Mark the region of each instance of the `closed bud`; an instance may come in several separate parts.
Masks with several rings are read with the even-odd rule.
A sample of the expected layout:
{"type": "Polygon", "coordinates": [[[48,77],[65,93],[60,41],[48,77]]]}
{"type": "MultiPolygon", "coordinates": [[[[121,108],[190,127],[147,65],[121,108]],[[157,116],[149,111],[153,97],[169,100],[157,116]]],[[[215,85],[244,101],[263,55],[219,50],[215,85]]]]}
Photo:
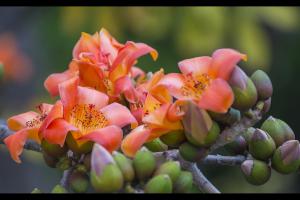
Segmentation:
{"type": "Polygon", "coordinates": [[[293,131],[288,124],[281,120],[271,116],[266,120],[265,120],[261,127],[261,129],[265,131],[272,137],[275,142],[277,147],[284,143],[286,141],[295,139],[295,135],[293,131]]]}
{"type": "Polygon", "coordinates": [[[171,147],[177,147],[181,144],[186,141],[186,137],[184,131],[182,130],[175,130],[161,136],[160,139],[163,143],[171,147]]]}
{"type": "Polygon", "coordinates": [[[145,147],[148,147],[146,148],[153,152],[157,152],[166,151],[168,148],[168,146],[162,142],[159,138],[157,138],[153,140],[144,144],[145,147]]]}
{"type": "Polygon", "coordinates": [[[43,193],[42,192],[40,189],[36,188],[35,187],[31,193],[33,194],[37,193],[35,194],[39,193],[43,193]]]}
{"type": "Polygon", "coordinates": [[[232,88],[234,95],[234,102],[232,107],[242,111],[247,110],[252,107],[253,107],[257,100],[257,93],[256,88],[254,84],[251,79],[247,76],[241,68],[237,67],[236,67],[232,73],[229,83],[232,88]]]}
{"type": "Polygon", "coordinates": [[[60,158],[59,158],[58,162],[56,164],[56,168],[57,168],[63,171],[66,170],[71,167],[72,162],[71,159],[65,156],[60,158]]]}
{"type": "Polygon", "coordinates": [[[115,161],[120,169],[123,175],[125,181],[129,182],[133,181],[133,180],[135,176],[134,168],[133,167],[132,160],[131,160],[123,155],[123,154],[116,151],[114,152],[113,153],[113,157],[115,161]]]}
{"type": "Polygon", "coordinates": [[[244,175],[245,179],[250,183],[254,185],[260,185],[264,184],[270,179],[271,173],[271,168],[265,162],[257,160],[245,160],[241,165],[241,170],[244,175]]]}
{"type": "Polygon", "coordinates": [[[84,157],[84,158],[83,162],[88,172],[89,170],[90,172],[91,164],[91,154],[86,154],[84,157]]]}
{"type": "Polygon", "coordinates": [[[255,158],[261,160],[266,160],[270,157],[271,157],[276,148],[275,142],[274,141],[270,135],[264,131],[260,129],[256,129],[252,136],[250,141],[249,144],[249,153],[255,158]]]}
{"type": "Polygon", "coordinates": [[[272,103],[271,98],[272,97],[268,98],[268,99],[264,101],[264,105],[262,111],[263,114],[266,114],[268,111],[269,113],[269,111],[271,107],[271,101],[272,103]]]}
{"type": "Polygon", "coordinates": [[[146,194],[147,193],[172,193],[172,183],[171,178],[167,175],[163,174],[154,177],[149,180],[146,185],[144,190],[146,194]]]}
{"type": "Polygon", "coordinates": [[[181,171],[180,167],[180,163],[177,161],[168,161],[159,166],[157,170],[155,171],[155,175],[165,174],[169,176],[171,179],[173,183],[175,183],[181,171]]]}
{"type": "Polygon", "coordinates": [[[70,176],[69,182],[72,190],[73,191],[77,193],[83,193],[87,192],[89,184],[89,176],[88,178],[87,174],[77,170],[74,170],[70,176]]]}
{"type": "Polygon", "coordinates": [[[241,135],[245,138],[246,142],[249,143],[253,135],[256,130],[255,128],[251,127],[250,127],[244,131],[241,135]]]}
{"type": "Polygon", "coordinates": [[[269,77],[264,71],[260,70],[257,70],[252,74],[251,79],[253,82],[256,88],[258,97],[261,100],[265,100],[272,96],[273,92],[273,88],[272,83],[269,77]]]}
{"type": "Polygon", "coordinates": [[[185,114],[182,120],[186,137],[189,142],[196,146],[209,146],[213,143],[214,143],[217,138],[219,135],[220,129],[217,123],[213,122],[207,112],[203,109],[199,108],[196,104],[191,101],[190,101],[185,105],[183,106],[183,110],[185,114]]]}
{"type": "Polygon", "coordinates": [[[61,185],[60,184],[56,185],[52,190],[51,193],[68,193],[68,191],[61,185]]]}
{"type": "Polygon", "coordinates": [[[75,153],[80,154],[86,154],[91,152],[93,148],[93,142],[89,141],[86,142],[82,144],[78,144],[78,143],[73,137],[71,133],[69,133],[66,138],[66,142],[69,149],[71,150],[75,153]]]}
{"type": "Polygon", "coordinates": [[[237,137],[236,137],[234,141],[225,145],[224,148],[230,153],[235,155],[238,154],[244,154],[244,153],[247,149],[248,144],[247,143],[244,137],[243,136],[239,136],[237,137]]]}
{"type": "Polygon", "coordinates": [[[179,152],[182,157],[183,158],[188,161],[192,162],[196,162],[201,160],[207,156],[208,152],[208,150],[202,147],[200,148],[195,146],[188,142],[184,142],[179,148],[179,152]]]}
{"type": "Polygon", "coordinates": [[[75,170],[82,173],[87,173],[88,171],[85,165],[83,164],[78,164],[75,166],[75,170]]]}
{"type": "Polygon", "coordinates": [[[57,159],[59,158],[53,157],[49,155],[45,152],[43,150],[42,154],[45,162],[48,166],[52,168],[56,168],[56,164],[58,163],[59,160],[57,159]]]}
{"type": "Polygon", "coordinates": [[[49,155],[53,157],[57,157],[58,158],[65,155],[67,153],[68,149],[66,145],[65,144],[62,148],[60,145],[56,144],[52,144],[45,140],[42,140],[41,142],[41,146],[42,150],[48,154],[49,155]]]}
{"type": "Polygon", "coordinates": [[[187,193],[192,189],[193,181],[193,177],[191,172],[187,171],[181,171],[175,183],[174,184],[174,191],[177,193],[187,193]]]}
{"type": "Polygon", "coordinates": [[[156,161],[154,156],[153,153],[148,150],[144,147],[142,147],[136,154],[133,159],[133,164],[137,178],[141,181],[143,181],[150,177],[153,173],[156,167],[156,161]]]}
{"type": "Polygon", "coordinates": [[[241,115],[239,110],[232,108],[230,108],[227,113],[219,113],[211,112],[210,110],[209,115],[210,115],[212,119],[216,121],[227,125],[231,125],[237,121],[239,121],[241,119],[241,115]]]}
{"type": "Polygon", "coordinates": [[[279,147],[276,150],[273,155],[271,163],[272,163],[272,168],[279,172],[280,173],[284,174],[288,174],[297,171],[300,165],[300,148],[299,141],[295,140],[289,140],[284,143],[279,147]]]}

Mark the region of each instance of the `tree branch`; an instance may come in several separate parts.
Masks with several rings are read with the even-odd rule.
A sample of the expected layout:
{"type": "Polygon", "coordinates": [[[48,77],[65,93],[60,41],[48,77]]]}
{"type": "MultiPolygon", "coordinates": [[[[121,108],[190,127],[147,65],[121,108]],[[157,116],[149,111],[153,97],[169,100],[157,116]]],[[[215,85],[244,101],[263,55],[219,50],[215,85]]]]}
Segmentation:
{"type": "Polygon", "coordinates": [[[201,161],[201,164],[210,164],[221,165],[225,165],[232,166],[239,165],[246,160],[246,157],[242,155],[232,156],[214,155],[209,155],[201,161]]]}

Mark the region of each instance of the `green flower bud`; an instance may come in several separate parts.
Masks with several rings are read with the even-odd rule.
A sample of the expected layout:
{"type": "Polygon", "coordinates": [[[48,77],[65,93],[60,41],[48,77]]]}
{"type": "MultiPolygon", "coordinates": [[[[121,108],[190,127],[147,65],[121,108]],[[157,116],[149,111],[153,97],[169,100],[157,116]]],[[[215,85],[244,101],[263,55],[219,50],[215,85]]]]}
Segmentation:
{"type": "Polygon", "coordinates": [[[191,172],[187,171],[181,171],[174,185],[174,191],[177,193],[187,193],[192,189],[193,183],[193,177],[191,172]]]}
{"type": "Polygon", "coordinates": [[[264,184],[270,179],[271,173],[271,169],[265,162],[257,160],[245,160],[241,165],[241,170],[244,175],[245,179],[250,183],[254,185],[260,185],[264,184]]]}
{"type": "Polygon", "coordinates": [[[251,127],[247,129],[241,134],[245,139],[248,144],[249,143],[253,135],[256,130],[255,128],[251,127]]]}
{"type": "Polygon", "coordinates": [[[175,183],[177,179],[180,174],[181,170],[180,167],[180,163],[177,161],[168,161],[159,166],[157,170],[156,170],[154,175],[166,174],[167,175],[171,178],[172,182],[175,183]]]}
{"type": "Polygon", "coordinates": [[[68,191],[61,185],[60,184],[56,185],[52,190],[51,193],[68,193],[68,191]]]}
{"type": "Polygon", "coordinates": [[[210,111],[209,110],[209,115],[210,115],[212,119],[218,122],[220,122],[227,125],[231,125],[237,121],[239,121],[241,119],[241,115],[239,110],[232,108],[230,108],[228,112],[224,114],[225,113],[217,113],[210,111]]]}
{"type": "Polygon", "coordinates": [[[128,182],[134,181],[133,180],[135,176],[134,168],[133,167],[132,160],[129,159],[123,155],[123,154],[116,151],[114,152],[113,153],[113,157],[118,166],[123,174],[124,180],[128,182]]]}
{"type": "Polygon", "coordinates": [[[83,193],[87,192],[89,184],[89,178],[87,174],[76,170],[74,170],[70,176],[69,182],[70,180],[70,186],[72,190],[73,191],[77,193],[83,193]]]}
{"type": "Polygon", "coordinates": [[[255,86],[251,79],[247,76],[241,68],[237,67],[233,70],[231,77],[229,81],[229,83],[232,88],[234,95],[234,102],[232,107],[242,111],[247,110],[252,107],[253,107],[257,100],[257,91],[255,86]]]}
{"type": "Polygon", "coordinates": [[[271,163],[272,163],[272,168],[279,172],[280,173],[284,174],[288,174],[297,171],[300,165],[300,148],[299,141],[295,140],[289,140],[284,143],[279,147],[276,150],[273,155],[271,163]]]}
{"type": "Polygon", "coordinates": [[[65,144],[62,148],[60,145],[56,144],[52,144],[45,140],[42,140],[41,142],[41,146],[44,152],[46,152],[48,155],[59,158],[59,157],[63,156],[67,153],[68,149],[66,145],[65,144]]]}
{"type": "Polygon", "coordinates": [[[162,142],[159,138],[157,138],[149,142],[145,143],[145,147],[148,147],[146,148],[153,152],[157,152],[166,151],[168,148],[168,146],[162,142]]]}
{"type": "Polygon", "coordinates": [[[1,81],[4,75],[4,66],[1,62],[0,65],[0,79],[1,81]]]}
{"type": "Polygon", "coordinates": [[[38,193],[42,193],[42,191],[40,189],[36,188],[35,187],[31,193],[33,194],[36,193],[37,194],[38,193]]]}
{"type": "Polygon", "coordinates": [[[195,193],[199,194],[200,193],[204,193],[194,184],[193,184],[191,189],[190,189],[188,193],[195,193]]]}
{"type": "Polygon", "coordinates": [[[209,146],[213,143],[214,143],[217,138],[219,135],[220,129],[217,123],[213,122],[208,114],[204,109],[200,109],[196,104],[190,101],[185,105],[182,108],[185,113],[185,114],[182,120],[185,132],[185,135],[188,141],[193,144],[193,145],[202,147],[203,146],[209,146]]]}
{"type": "Polygon", "coordinates": [[[66,170],[71,167],[72,162],[71,159],[65,156],[66,157],[63,157],[59,158],[58,162],[56,164],[56,168],[57,168],[63,171],[66,170]]]}
{"type": "Polygon", "coordinates": [[[74,138],[73,138],[72,134],[69,133],[66,138],[66,142],[69,149],[73,151],[74,153],[81,154],[86,154],[91,152],[93,147],[94,142],[88,141],[81,145],[78,145],[78,144],[74,138]]]}
{"type": "Polygon", "coordinates": [[[256,88],[258,96],[259,99],[264,100],[265,100],[272,96],[273,90],[272,82],[271,81],[269,77],[264,71],[260,70],[257,70],[252,74],[251,79],[253,82],[256,88]]]}
{"type": "Polygon", "coordinates": [[[239,136],[237,137],[236,137],[234,141],[225,145],[224,148],[230,153],[235,155],[238,154],[244,154],[244,153],[247,149],[248,144],[247,143],[244,137],[243,136],[239,136]]]}
{"type": "Polygon", "coordinates": [[[145,193],[172,193],[172,183],[171,178],[167,175],[161,174],[163,175],[159,175],[152,178],[148,181],[145,187],[145,193]]]}
{"type": "Polygon", "coordinates": [[[45,162],[48,166],[52,168],[56,168],[56,164],[58,163],[59,160],[57,159],[59,158],[53,157],[49,155],[45,152],[43,150],[42,154],[45,162]]]}
{"type": "Polygon", "coordinates": [[[160,139],[163,143],[171,147],[177,147],[185,141],[186,141],[186,138],[183,130],[174,130],[176,131],[172,131],[166,134],[161,136],[160,139]]]}
{"type": "Polygon", "coordinates": [[[95,143],[92,151],[91,158],[91,167],[90,178],[91,184],[96,191],[105,193],[116,192],[120,190],[123,186],[124,178],[123,180],[123,175],[121,171],[115,162],[113,158],[109,152],[103,147],[100,145],[95,143]]]}
{"type": "Polygon", "coordinates": [[[264,131],[260,129],[256,129],[249,143],[249,153],[255,158],[261,160],[266,160],[270,157],[271,157],[276,148],[275,142],[274,141],[270,135],[264,131]]]}
{"type": "Polygon", "coordinates": [[[263,114],[266,114],[268,111],[269,113],[269,111],[271,107],[271,97],[269,98],[268,99],[264,101],[264,105],[262,111],[263,114]]]}
{"type": "Polygon", "coordinates": [[[183,158],[188,161],[193,162],[199,161],[206,157],[208,153],[208,150],[204,148],[200,148],[195,146],[188,142],[184,143],[179,147],[179,152],[182,157],[183,158]]]}
{"type": "Polygon", "coordinates": [[[156,167],[156,161],[154,156],[153,153],[148,150],[144,147],[142,147],[136,154],[133,159],[133,164],[137,178],[141,181],[143,181],[150,177],[153,173],[156,167]]]}
{"type": "Polygon", "coordinates": [[[275,118],[271,116],[266,120],[265,120],[261,127],[261,129],[265,131],[272,137],[275,142],[277,147],[284,143],[286,141],[295,139],[295,135],[293,131],[288,124],[287,125],[284,121],[275,118]]]}
{"type": "Polygon", "coordinates": [[[91,164],[91,154],[86,154],[84,157],[84,158],[83,162],[88,172],[89,170],[90,172],[91,164]]]}

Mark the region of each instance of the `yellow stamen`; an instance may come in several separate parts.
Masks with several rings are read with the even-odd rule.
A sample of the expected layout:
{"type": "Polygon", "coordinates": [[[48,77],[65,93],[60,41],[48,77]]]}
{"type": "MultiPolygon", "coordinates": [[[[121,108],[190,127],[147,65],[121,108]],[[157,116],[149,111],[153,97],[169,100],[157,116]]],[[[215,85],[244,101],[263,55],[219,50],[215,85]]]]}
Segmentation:
{"type": "Polygon", "coordinates": [[[202,94],[205,90],[210,84],[211,82],[211,78],[210,76],[206,74],[202,74],[194,77],[192,74],[189,74],[185,76],[186,84],[181,88],[182,92],[182,95],[193,98],[198,99],[200,98],[202,94]]]}

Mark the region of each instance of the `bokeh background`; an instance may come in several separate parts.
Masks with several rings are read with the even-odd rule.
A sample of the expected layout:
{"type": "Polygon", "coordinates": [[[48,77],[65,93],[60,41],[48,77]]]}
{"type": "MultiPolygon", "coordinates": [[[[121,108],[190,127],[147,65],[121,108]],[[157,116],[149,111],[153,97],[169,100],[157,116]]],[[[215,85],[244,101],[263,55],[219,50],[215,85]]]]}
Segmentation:
{"type": "MultiPolygon", "coordinates": [[[[145,70],[155,71],[163,66],[167,72],[178,71],[177,64],[182,59],[211,54],[215,49],[227,47],[236,49],[248,55],[248,61],[240,65],[250,75],[255,69],[263,69],[269,74],[273,82],[274,92],[270,114],[287,122],[293,129],[300,140],[299,106],[300,96],[299,86],[300,82],[300,8],[294,7],[38,7],[0,7],[0,59],[10,58],[13,67],[6,66],[11,75],[1,80],[0,87],[0,118],[4,119],[12,115],[31,109],[40,102],[54,102],[55,99],[50,98],[43,86],[43,82],[50,73],[59,72],[66,69],[71,59],[72,49],[82,32],[94,33],[104,27],[119,41],[123,43],[127,40],[146,43],[158,50],[159,54],[158,60],[154,63],[148,56],[140,59],[138,65],[145,70]],[[8,36],[12,42],[4,45],[4,41],[8,41],[8,36]],[[13,53],[6,55],[11,47],[13,53]],[[22,64],[18,63],[17,60],[22,60],[22,64]]],[[[9,155],[4,145],[0,145],[0,192],[31,192],[34,187],[38,187],[48,193],[60,178],[60,172],[47,167],[39,154],[32,152],[25,152],[22,157],[23,162],[20,166],[10,159],[9,155]]],[[[273,171],[271,180],[263,186],[252,186],[245,181],[238,167],[211,166],[203,168],[209,179],[223,192],[300,192],[300,176],[298,172],[291,175],[280,175],[273,171]]]]}

